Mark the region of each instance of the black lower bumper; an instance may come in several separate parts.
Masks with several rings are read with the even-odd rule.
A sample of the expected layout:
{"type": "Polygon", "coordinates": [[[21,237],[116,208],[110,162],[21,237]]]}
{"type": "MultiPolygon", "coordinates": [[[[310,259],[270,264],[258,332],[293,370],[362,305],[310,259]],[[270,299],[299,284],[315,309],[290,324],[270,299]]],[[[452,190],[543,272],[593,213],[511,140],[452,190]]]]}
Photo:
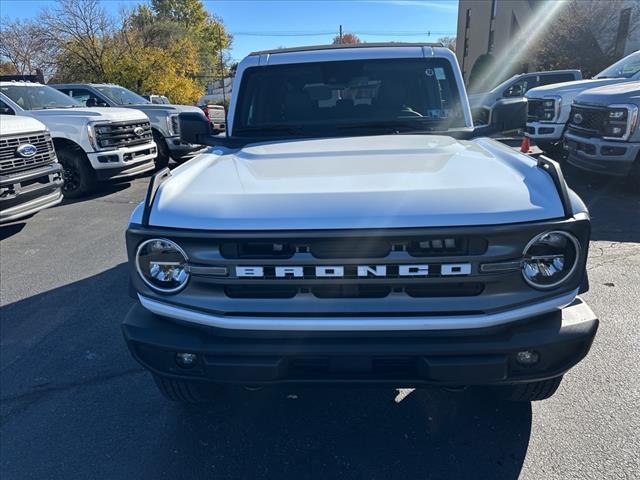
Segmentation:
{"type": "Polygon", "coordinates": [[[408,386],[428,383],[446,385],[489,385],[537,381],[562,375],[588,354],[598,326],[598,320],[586,304],[577,298],[574,303],[565,309],[499,327],[469,330],[398,332],[374,332],[306,333],[235,331],[187,326],[156,316],[137,304],[132,307],[122,325],[124,336],[135,359],[155,374],[168,377],[216,382],[248,383],[252,384],[286,382],[342,382],[387,383],[408,386]],[[535,351],[540,357],[536,364],[527,366],[516,362],[516,353],[524,350],[535,351]],[[191,368],[180,367],[176,362],[177,352],[196,353],[198,359],[191,368]]]}

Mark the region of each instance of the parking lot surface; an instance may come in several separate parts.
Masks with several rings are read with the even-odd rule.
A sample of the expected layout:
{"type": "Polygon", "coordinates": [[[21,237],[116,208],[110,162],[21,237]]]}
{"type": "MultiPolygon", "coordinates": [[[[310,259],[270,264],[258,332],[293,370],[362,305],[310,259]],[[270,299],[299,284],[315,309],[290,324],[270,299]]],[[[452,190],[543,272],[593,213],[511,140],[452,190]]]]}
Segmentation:
{"type": "Polygon", "coordinates": [[[481,392],[448,393],[437,389],[417,390],[335,387],[283,387],[258,391],[236,390],[207,409],[189,408],[167,402],[158,393],[149,375],[130,358],[118,326],[133,301],[128,295],[124,231],[130,211],[144,196],[148,178],[105,188],[96,196],[44,211],[31,218],[0,228],[1,283],[1,359],[0,476],[4,479],[154,479],[169,478],[256,479],[267,478],[424,479],[631,479],[640,476],[640,192],[619,182],[578,175],[569,181],[591,209],[593,228],[589,267],[591,290],[584,297],[603,322],[590,355],[568,374],[554,398],[533,404],[504,404],[481,392]]]}

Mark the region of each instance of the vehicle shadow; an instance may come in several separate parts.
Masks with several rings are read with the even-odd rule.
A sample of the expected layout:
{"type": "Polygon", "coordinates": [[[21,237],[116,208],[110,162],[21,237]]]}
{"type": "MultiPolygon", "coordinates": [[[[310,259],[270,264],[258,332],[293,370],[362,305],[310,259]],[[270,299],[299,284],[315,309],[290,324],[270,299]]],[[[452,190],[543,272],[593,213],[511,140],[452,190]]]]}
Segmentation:
{"type": "Polygon", "coordinates": [[[131,181],[122,181],[117,183],[111,182],[101,182],[97,184],[94,191],[90,195],[75,199],[63,198],[62,205],[66,205],[84,202],[90,200],[108,196],[129,188],[131,185],[131,181]]]}
{"type": "Polygon", "coordinates": [[[343,478],[518,479],[528,448],[532,419],[531,405],[500,402],[483,391],[451,393],[435,388],[401,392],[385,388],[287,386],[251,392],[239,387],[223,393],[211,407],[200,409],[168,402],[161,397],[151,379],[129,356],[118,326],[133,301],[127,294],[127,265],[121,264],[100,274],[3,306],[0,318],[2,353],[2,435],[3,465],[7,478],[96,478],[109,471],[109,478],[274,478],[343,478]]]}
{"type": "Polygon", "coordinates": [[[597,240],[617,242],[640,242],[640,186],[633,184],[630,179],[591,174],[574,168],[563,166],[564,173],[568,184],[582,199],[588,207],[592,223],[592,240],[597,240]]]}
{"type": "Polygon", "coordinates": [[[0,241],[4,240],[20,232],[26,225],[23,219],[17,221],[14,223],[9,223],[0,226],[0,241]]]}

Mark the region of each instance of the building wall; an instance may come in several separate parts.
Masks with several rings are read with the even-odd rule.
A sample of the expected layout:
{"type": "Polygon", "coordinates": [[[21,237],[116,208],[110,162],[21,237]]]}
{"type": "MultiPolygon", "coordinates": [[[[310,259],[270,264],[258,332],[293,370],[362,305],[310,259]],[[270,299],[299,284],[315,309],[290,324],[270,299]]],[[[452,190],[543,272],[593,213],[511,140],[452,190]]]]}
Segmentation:
{"type": "MultiPolygon", "coordinates": [[[[518,26],[521,30],[540,8],[545,8],[546,0],[459,0],[456,53],[466,83],[468,83],[471,70],[477,59],[483,54],[490,53],[497,58],[512,44],[514,38],[517,34],[518,26]]],[[[626,8],[631,8],[630,29],[623,43],[625,47],[619,52],[615,52],[619,57],[640,49],[640,9],[638,9],[638,0],[626,0],[616,8],[620,12],[613,12],[616,20],[596,33],[596,37],[603,49],[608,50],[615,44],[618,34],[620,13],[626,8]]],[[[495,79],[496,84],[503,79],[495,79]]]]}

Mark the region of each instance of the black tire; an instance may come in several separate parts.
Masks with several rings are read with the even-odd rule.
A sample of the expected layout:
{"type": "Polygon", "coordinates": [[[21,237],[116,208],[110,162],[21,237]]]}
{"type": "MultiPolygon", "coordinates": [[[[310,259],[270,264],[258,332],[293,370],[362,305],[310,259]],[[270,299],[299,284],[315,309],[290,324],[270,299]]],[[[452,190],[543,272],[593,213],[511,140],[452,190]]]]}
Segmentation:
{"type": "Polygon", "coordinates": [[[156,375],[152,375],[161,394],[167,399],[171,401],[189,404],[201,404],[210,402],[212,399],[211,392],[204,385],[194,382],[173,379],[156,375]]]}
{"type": "Polygon", "coordinates": [[[157,156],[155,162],[156,170],[160,170],[168,166],[170,158],[170,154],[169,149],[164,138],[159,132],[153,131],[153,139],[156,144],[157,148],[157,156]]]}
{"type": "Polygon", "coordinates": [[[95,190],[96,182],[95,172],[92,167],[85,153],[81,149],[64,148],[56,152],[58,159],[63,168],[63,175],[64,183],[62,189],[63,197],[73,199],[82,197],[87,195],[95,190]]]}
{"type": "Polygon", "coordinates": [[[561,376],[550,379],[536,382],[519,384],[505,387],[500,387],[500,392],[505,400],[513,402],[527,402],[544,400],[550,398],[557,390],[561,382],[563,377],[561,376]]]}

